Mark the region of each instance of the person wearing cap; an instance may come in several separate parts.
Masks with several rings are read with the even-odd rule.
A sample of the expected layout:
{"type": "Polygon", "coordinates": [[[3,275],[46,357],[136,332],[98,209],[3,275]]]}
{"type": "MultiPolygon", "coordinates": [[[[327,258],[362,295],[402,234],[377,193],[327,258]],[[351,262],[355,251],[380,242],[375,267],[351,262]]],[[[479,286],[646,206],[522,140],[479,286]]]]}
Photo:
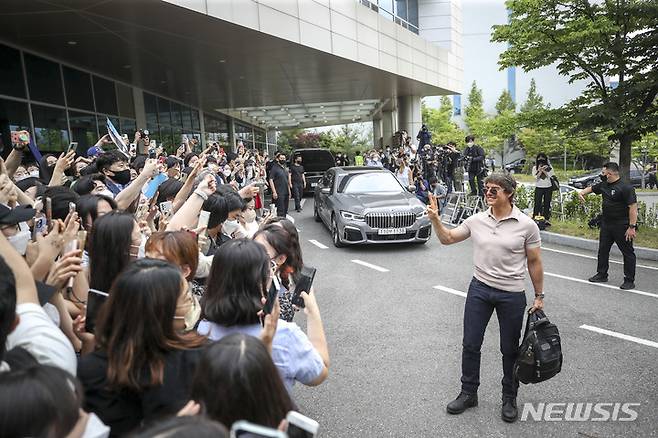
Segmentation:
{"type": "Polygon", "coordinates": [[[34,217],[36,213],[35,209],[28,206],[20,206],[13,209],[0,203],[0,229],[3,234],[11,245],[20,255],[24,256],[31,237],[31,234],[26,222],[34,217]]]}

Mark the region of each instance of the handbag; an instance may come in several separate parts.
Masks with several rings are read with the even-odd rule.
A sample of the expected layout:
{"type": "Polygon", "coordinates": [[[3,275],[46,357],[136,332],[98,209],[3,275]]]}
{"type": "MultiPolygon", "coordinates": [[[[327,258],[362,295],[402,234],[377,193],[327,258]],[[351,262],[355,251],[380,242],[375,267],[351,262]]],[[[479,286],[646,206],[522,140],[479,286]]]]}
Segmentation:
{"type": "Polygon", "coordinates": [[[528,315],[526,323],[525,333],[514,367],[514,374],[519,381],[525,384],[542,382],[553,377],[561,371],[563,359],[560,336],[557,326],[551,323],[543,311],[537,310],[533,313],[528,315]]]}
{"type": "Polygon", "coordinates": [[[560,189],[560,183],[557,177],[557,176],[554,175],[550,177],[551,183],[551,187],[552,191],[559,191],[560,189]]]}

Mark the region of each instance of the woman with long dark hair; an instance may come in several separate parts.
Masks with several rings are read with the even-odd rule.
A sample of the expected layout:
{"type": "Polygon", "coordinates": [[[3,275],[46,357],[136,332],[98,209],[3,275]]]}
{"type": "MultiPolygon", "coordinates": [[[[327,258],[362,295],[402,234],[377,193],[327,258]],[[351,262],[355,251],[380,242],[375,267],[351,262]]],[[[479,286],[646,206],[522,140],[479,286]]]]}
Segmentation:
{"type": "Polygon", "coordinates": [[[89,282],[90,288],[106,292],[110,290],[112,283],[128,264],[131,260],[142,256],[142,235],[133,215],[126,212],[112,211],[99,218],[95,221],[91,232],[89,249],[89,282]]]}
{"type": "Polygon", "coordinates": [[[280,318],[291,323],[295,313],[291,301],[294,288],[294,281],[297,274],[301,271],[303,264],[301,249],[299,242],[299,237],[295,225],[286,219],[282,219],[265,226],[254,235],[253,239],[263,246],[276,268],[275,274],[279,276],[282,286],[279,292],[279,298],[281,309],[280,318]]]}
{"type": "Polygon", "coordinates": [[[144,259],[133,262],[117,278],[97,318],[95,335],[96,351],[80,358],[77,374],[85,389],[85,408],[97,414],[112,430],[112,435],[123,435],[146,421],[164,415],[175,413],[183,407],[188,400],[193,375],[206,339],[195,333],[181,334],[175,327],[176,308],[186,294],[187,283],[178,267],[162,260],[144,259]]]}
{"type": "Polygon", "coordinates": [[[234,333],[223,338],[206,349],[197,368],[192,387],[191,398],[202,406],[203,410],[208,417],[228,426],[239,420],[244,420],[264,426],[276,429],[289,411],[294,410],[293,402],[265,345],[257,338],[241,333],[234,333]]]}
{"type": "Polygon", "coordinates": [[[551,213],[552,192],[553,193],[551,178],[554,174],[546,153],[537,153],[535,164],[532,170],[533,176],[536,178],[534,196],[534,201],[533,218],[534,218],[540,215],[544,217],[545,221],[549,221],[551,213]]]}
{"type": "MultiPolygon", "coordinates": [[[[232,333],[243,333],[258,337],[261,331],[259,312],[263,309],[262,298],[266,296],[272,281],[271,259],[262,246],[254,241],[245,239],[234,239],[221,246],[215,255],[207,283],[207,290],[202,301],[204,319],[199,323],[198,332],[214,341],[219,340],[232,333]]],[[[329,355],[319,309],[313,292],[301,294],[305,302],[305,312],[307,316],[307,336],[295,323],[279,320],[272,345],[272,357],[280,372],[286,386],[290,391],[295,381],[311,386],[319,385],[328,377],[329,355]]]]}

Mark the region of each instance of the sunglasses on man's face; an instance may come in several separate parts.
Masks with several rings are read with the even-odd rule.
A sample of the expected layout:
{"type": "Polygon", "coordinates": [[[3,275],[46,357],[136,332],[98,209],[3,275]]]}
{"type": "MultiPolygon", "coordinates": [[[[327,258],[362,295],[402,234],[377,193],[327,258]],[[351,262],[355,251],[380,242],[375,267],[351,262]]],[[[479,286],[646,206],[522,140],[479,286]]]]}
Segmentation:
{"type": "Polygon", "coordinates": [[[485,195],[490,193],[493,196],[497,196],[498,191],[501,190],[500,188],[496,187],[484,187],[484,189],[483,190],[485,195]]]}

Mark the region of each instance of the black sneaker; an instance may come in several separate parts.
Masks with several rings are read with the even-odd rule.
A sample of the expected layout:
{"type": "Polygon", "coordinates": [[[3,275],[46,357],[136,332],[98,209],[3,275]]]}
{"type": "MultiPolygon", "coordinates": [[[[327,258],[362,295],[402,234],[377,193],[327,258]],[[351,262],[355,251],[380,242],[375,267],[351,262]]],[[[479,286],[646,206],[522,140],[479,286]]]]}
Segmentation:
{"type": "Polygon", "coordinates": [[[447,405],[447,412],[451,414],[461,414],[467,409],[478,405],[478,399],[477,394],[469,394],[461,392],[458,397],[447,405]]]}
{"type": "Polygon", "coordinates": [[[516,421],[518,417],[518,413],[516,401],[516,397],[504,397],[502,406],[501,411],[501,415],[502,419],[506,422],[512,423],[516,421]]]}
{"type": "Polygon", "coordinates": [[[635,289],[635,285],[633,281],[631,281],[625,280],[621,286],[620,285],[620,289],[624,290],[635,289]]]}
{"type": "Polygon", "coordinates": [[[606,282],[608,281],[608,277],[609,276],[598,273],[597,274],[589,278],[589,282],[597,283],[602,282],[606,282]]]}

